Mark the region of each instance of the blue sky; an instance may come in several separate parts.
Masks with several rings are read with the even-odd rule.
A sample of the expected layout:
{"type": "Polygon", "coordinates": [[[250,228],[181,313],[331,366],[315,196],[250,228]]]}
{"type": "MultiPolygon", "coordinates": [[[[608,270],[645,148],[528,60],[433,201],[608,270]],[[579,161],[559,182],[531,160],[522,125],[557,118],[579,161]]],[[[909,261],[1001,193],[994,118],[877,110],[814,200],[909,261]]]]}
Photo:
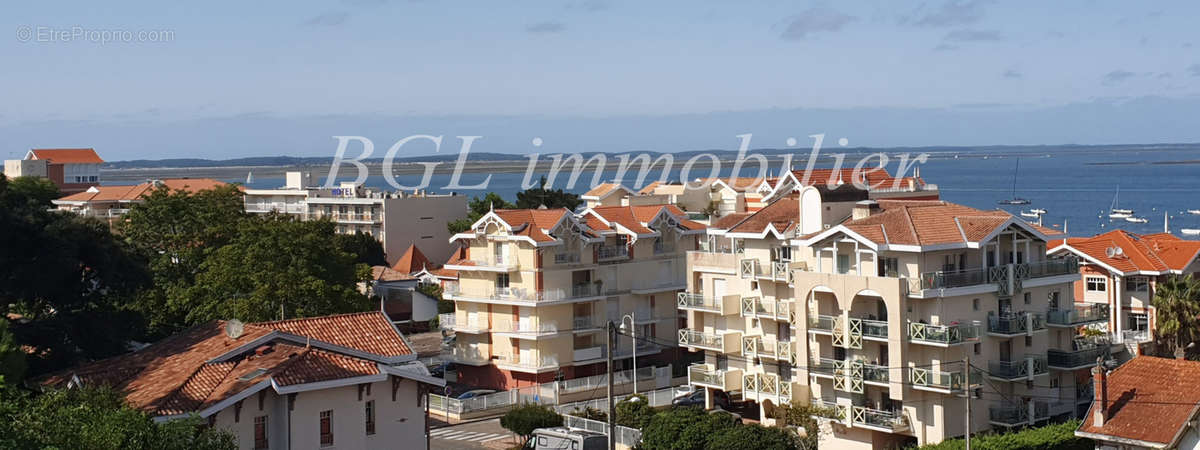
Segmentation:
{"type": "Polygon", "coordinates": [[[733,148],[738,133],[756,133],[755,146],[782,146],[785,138],[822,132],[868,146],[1172,142],[1200,142],[1200,36],[1193,21],[1200,16],[1200,3],[1091,1],[1036,2],[941,1],[921,2],[648,2],[597,0],[560,2],[466,2],[345,0],[341,1],[167,2],[14,2],[6,4],[0,22],[8,37],[0,42],[0,152],[5,158],[34,146],[95,145],[107,159],[333,154],[333,135],[367,135],[383,148],[409,134],[485,135],[476,151],[527,152],[532,136],[546,136],[546,151],[733,148]],[[77,26],[90,30],[173,31],[170,42],[23,42],[13,36],[23,28],[67,30],[77,26]]]}

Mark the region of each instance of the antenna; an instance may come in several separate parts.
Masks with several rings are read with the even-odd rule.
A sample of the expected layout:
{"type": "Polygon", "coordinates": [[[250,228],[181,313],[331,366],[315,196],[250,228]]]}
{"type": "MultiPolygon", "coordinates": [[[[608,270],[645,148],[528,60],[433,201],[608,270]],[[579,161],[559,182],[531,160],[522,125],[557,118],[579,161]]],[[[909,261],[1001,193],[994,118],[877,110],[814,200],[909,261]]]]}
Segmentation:
{"type": "Polygon", "coordinates": [[[237,339],[243,334],[244,330],[244,324],[240,321],[236,319],[231,319],[226,322],[225,327],[225,334],[231,339],[237,339]]]}

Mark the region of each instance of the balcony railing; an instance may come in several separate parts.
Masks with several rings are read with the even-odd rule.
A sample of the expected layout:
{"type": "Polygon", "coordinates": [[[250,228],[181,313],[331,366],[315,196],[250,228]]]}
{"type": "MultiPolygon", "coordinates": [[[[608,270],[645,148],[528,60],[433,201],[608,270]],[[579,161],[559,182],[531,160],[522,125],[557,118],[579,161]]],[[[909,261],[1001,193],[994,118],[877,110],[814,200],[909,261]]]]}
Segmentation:
{"type": "Polygon", "coordinates": [[[1011,266],[1011,275],[1017,280],[1072,274],[1078,272],[1078,259],[1073,257],[1068,258],[1027,263],[1003,265],[984,268],[977,268],[954,271],[939,271],[922,273],[920,279],[920,289],[926,289],[953,288],[992,283],[999,283],[1008,281],[1011,266]]]}
{"type": "Polygon", "coordinates": [[[809,323],[809,330],[832,332],[835,326],[836,320],[835,316],[823,315],[818,315],[814,316],[810,316],[809,323]]]}
{"type": "Polygon", "coordinates": [[[742,355],[786,361],[791,361],[793,357],[793,349],[792,342],[788,341],[782,341],[768,340],[758,336],[752,336],[748,337],[743,337],[742,355]]]}
{"type": "Polygon", "coordinates": [[[839,366],[836,360],[828,358],[819,358],[814,360],[810,360],[808,368],[809,373],[814,375],[835,376],[837,375],[837,370],[839,366]]]}
{"type": "Polygon", "coordinates": [[[973,324],[935,325],[913,322],[909,326],[909,342],[928,344],[939,346],[946,346],[959,344],[972,341],[977,341],[979,336],[979,326],[973,324]]]}
{"type": "Polygon", "coordinates": [[[856,406],[851,409],[851,420],[854,426],[862,426],[887,432],[897,432],[908,428],[908,423],[904,415],[898,413],[856,406]]]}
{"type": "Polygon", "coordinates": [[[1060,370],[1074,370],[1094,366],[1098,358],[1108,359],[1110,353],[1111,341],[1107,336],[1095,336],[1097,337],[1077,338],[1072,341],[1072,350],[1049,349],[1047,353],[1047,359],[1049,367],[1060,370]]]}
{"type": "Polygon", "coordinates": [[[888,324],[884,321],[870,320],[864,319],[861,321],[862,331],[862,336],[880,338],[886,339],[888,336],[888,324]]]}
{"type": "Polygon", "coordinates": [[[680,346],[701,348],[718,351],[724,351],[724,336],[716,334],[699,332],[686,329],[678,330],[678,341],[680,346]]]}
{"type": "Polygon", "coordinates": [[[540,355],[526,356],[502,354],[497,356],[496,361],[497,366],[506,366],[520,369],[539,370],[547,370],[557,368],[559,365],[556,357],[552,355],[540,355]]]}
{"type": "Polygon", "coordinates": [[[1049,326],[1071,327],[1085,324],[1093,322],[1106,321],[1109,317],[1109,310],[1107,304],[1077,304],[1073,309],[1065,310],[1051,309],[1047,311],[1046,317],[1046,321],[1049,326]]]}
{"type": "Polygon", "coordinates": [[[598,260],[603,261],[627,258],[629,254],[627,245],[622,244],[616,245],[602,245],[597,248],[597,256],[598,260]]]}
{"type": "Polygon", "coordinates": [[[1035,376],[1048,373],[1048,364],[1045,357],[1035,356],[1015,361],[989,361],[988,375],[992,378],[1007,381],[1011,381],[1031,379],[1035,376]]]}
{"type": "Polygon", "coordinates": [[[912,367],[909,370],[909,382],[915,388],[919,389],[924,388],[932,390],[943,391],[954,393],[959,393],[974,386],[979,384],[980,380],[978,371],[970,371],[970,377],[969,384],[966,383],[967,379],[966,375],[960,371],[941,372],[926,368],[912,367]]]}
{"type": "Polygon", "coordinates": [[[741,370],[737,369],[719,370],[708,364],[695,364],[688,367],[688,378],[689,384],[711,387],[725,391],[729,391],[741,389],[741,370]]]}
{"type": "Polygon", "coordinates": [[[1141,343],[1151,340],[1150,334],[1148,330],[1123,330],[1122,333],[1123,342],[1141,343]]]}
{"type": "Polygon", "coordinates": [[[1070,412],[1074,410],[1073,405],[1057,402],[1053,403],[1040,401],[1019,404],[1007,403],[989,407],[989,421],[994,424],[1009,427],[1028,425],[1045,420],[1051,417],[1070,412]]]}
{"type": "Polygon", "coordinates": [[[510,288],[464,289],[458,284],[448,284],[445,290],[444,294],[455,299],[468,300],[490,300],[538,302],[545,301],[557,301],[577,299],[601,296],[602,292],[599,285],[591,284],[583,284],[575,286],[570,290],[557,289],[551,290],[539,290],[520,288],[510,288]]]}
{"type": "Polygon", "coordinates": [[[744,297],[741,301],[741,315],[748,317],[765,317],[789,321],[791,320],[791,316],[793,303],[789,300],[777,300],[771,301],[765,300],[757,296],[752,297],[744,297]]]}
{"type": "Polygon", "coordinates": [[[743,392],[755,395],[761,399],[766,396],[776,397],[774,401],[781,402],[785,402],[790,401],[792,394],[792,382],[782,380],[779,376],[774,374],[756,373],[754,374],[744,374],[742,378],[743,392]]]}
{"type": "Polygon", "coordinates": [[[1010,336],[1026,334],[1045,329],[1045,322],[1041,314],[1028,312],[1021,312],[1013,314],[1004,314],[988,316],[988,333],[993,335],[1010,336]]]}
{"type": "Polygon", "coordinates": [[[713,312],[721,312],[723,305],[722,299],[712,297],[708,297],[703,294],[682,292],[677,295],[677,306],[684,309],[692,309],[703,310],[713,312]]]}
{"type": "Polygon", "coordinates": [[[438,315],[438,320],[439,328],[445,330],[450,330],[455,328],[456,322],[456,313],[443,313],[438,315]]]}
{"type": "Polygon", "coordinates": [[[574,350],[574,362],[584,361],[597,360],[605,357],[604,348],[603,346],[598,346],[594,347],[577,349],[574,350]]]}
{"type": "Polygon", "coordinates": [[[472,260],[468,260],[448,266],[459,268],[461,270],[482,270],[486,269],[490,270],[511,271],[519,270],[519,260],[515,257],[510,257],[506,258],[489,258],[472,260]]]}
{"type": "Polygon", "coordinates": [[[566,252],[555,253],[555,264],[578,264],[581,260],[581,256],[579,253],[575,252],[566,253],[566,252]]]}
{"type": "Polygon", "coordinates": [[[586,315],[588,316],[575,316],[573,320],[573,328],[577,330],[581,329],[594,328],[602,326],[598,316],[586,315]]]}
{"type": "Polygon", "coordinates": [[[450,357],[453,361],[470,365],[479,365],[486,364],[489,360],[487,356],[473,347],[464,345],[465,344],[460,344],[453,347],[451,349],[450,357]]]}
{"type": "Polygon", "coordinates": [[[863,369],[863,378],[865,382],[885,383],[889,382],[889,368],[881,365],[868,364],[864,364],[863,369]]]}
{"type": "Polygon", "coordinates": [[[768,279],[770,280],[792,282],[794,276],[789,261],[770,261],[766,263],[762,263],[758,259],[748,258],[739,260],[739,275],[743,278],[768,279]]]}

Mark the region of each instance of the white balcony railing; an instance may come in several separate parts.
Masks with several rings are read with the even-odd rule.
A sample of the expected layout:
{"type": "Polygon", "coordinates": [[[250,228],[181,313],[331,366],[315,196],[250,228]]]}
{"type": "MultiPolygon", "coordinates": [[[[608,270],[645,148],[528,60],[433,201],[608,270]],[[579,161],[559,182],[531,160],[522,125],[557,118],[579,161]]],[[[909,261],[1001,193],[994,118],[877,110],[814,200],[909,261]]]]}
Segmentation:
{"type": "Polygon", "coordinates": [[[560,289],[548,290],[540,290],[520,288],[511,288],[464,289],[458,284],[448,284],[445,289],[444,294],[452,299],[463,300],[484,300],[519,301],[535,302],[550,301],[558,301],[596,297],[602,295],[600,286],[593,284],[583,284],[575,286],[569,290],[560,289]]]}
{"type": "Polygon", "coordinates": [[[627,245],[619,244],[617,245],[602,245],[597,248],[597,259],[601,261],[620,259],[627,258],[629,254],[627,245]]]}

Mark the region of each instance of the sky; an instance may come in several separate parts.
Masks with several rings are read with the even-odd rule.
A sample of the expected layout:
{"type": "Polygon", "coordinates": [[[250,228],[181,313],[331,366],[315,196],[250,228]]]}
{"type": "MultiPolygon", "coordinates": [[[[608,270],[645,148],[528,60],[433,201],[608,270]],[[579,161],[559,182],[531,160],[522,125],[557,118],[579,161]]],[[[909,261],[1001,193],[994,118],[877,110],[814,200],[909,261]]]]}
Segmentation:
{"type": "MultiPolygon", "coordinates": [[[[736,149],[738,134],[755,134],[754,147],[783,147],[786,139],[820,133],[864,146],[1151,143],[1200,141],[1200,33],[1195,32],[1200,3],[1099,1],[745,2],[583,0],[562,2],[298,0],[238,2],[10,2],[1,7],[0,72],[0,155],[10,159],[32,147],[94,146],[107,160],[288,155],[332,156],[338,135],[369,136],[381,152],[397,140],[413,134],[481,135],[473,150],[499,152],[736,149]],[[532,147],[533,137],[543,138],[543,148],[532,147]],[[102,42],[105,31],[118,41],[102,42]]],[[[415,146],[404,151],[422,155],[434,149],[415,146]]]]}

